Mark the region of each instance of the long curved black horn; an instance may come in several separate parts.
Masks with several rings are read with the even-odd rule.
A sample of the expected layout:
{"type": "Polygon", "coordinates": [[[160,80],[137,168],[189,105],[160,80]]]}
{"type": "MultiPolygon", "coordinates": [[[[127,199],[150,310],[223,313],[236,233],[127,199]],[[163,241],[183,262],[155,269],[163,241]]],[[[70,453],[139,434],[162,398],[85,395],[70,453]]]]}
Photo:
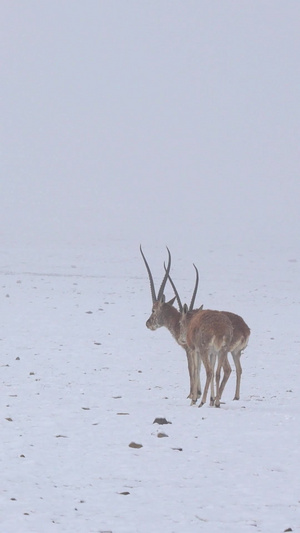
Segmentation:
{"type": "Polygon", "coordinates": [[[167,246],[168,256],[168,263],[166,271],[157,296],[157,301],[161,300],[163,296],[163,294],[167,280],[169,275],[171,264],[171,254],[167,246]]]}
{"type": "Polygon", "coordinates": [[[199,279],[199,275],[197,267],[193,264],[194,267],[196,272],[196,279],[195,286],[192,297],[189,308],[189,311],[192,311],[193,309],[194,304],[197,292],[199,279]]]}
{"type": "MultiPolygon", "coordinates": [[[[179,308],[179,311],[182,312],[183,308],[182,303],[175,285],[169,273],[168,278],[169,280],[173,289],[174,293],[176,297],[179,308]]],[[[164,267],[167,272],[167,270],[165,264],[164,263],[164,267]]]]}
{"type": "Polygon", "coordinates": [[[151,293],[152,297],[152,301],[154,304],[157,300],[155,292],[155,288],[153,279],[150,268],[142,250],[141,244],[140,246],[140,251],[142,256],[148,273],[150,284],[151,293]]]}

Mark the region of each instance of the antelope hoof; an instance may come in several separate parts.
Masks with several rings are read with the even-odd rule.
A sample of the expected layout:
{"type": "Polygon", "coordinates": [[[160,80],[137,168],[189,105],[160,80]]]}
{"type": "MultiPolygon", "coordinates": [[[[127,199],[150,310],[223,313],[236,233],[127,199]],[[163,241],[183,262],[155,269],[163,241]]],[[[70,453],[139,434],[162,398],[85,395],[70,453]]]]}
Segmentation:
{"type": "Polygon", "coordinates": [[[238,400],[241,399],[237,396],[236,396],[232,399],[234,400],[238,400]]]}
{"type": "MultiPolygon", "coordinates": [[[[197,394],[197,398],[198,400],[201,396],[201,391],[198,391],[197,394]]],[[[187,397],[187,399],[192,399],[192,393],[190,393],[187,397]]]]}
{"type": "Polygon", "coordinates": [[[220,401],[218,400],[215,401],[215,406],[216,408],[220,408],[220,401]]]}
{"type": "Polygon", "coordinates": [[[195,400],[191,399],[191,401],[190,405],[192,406],[196,404],[197,400],[195,400]]]}
{"type": "Polygon", "coordinates": [[[211,397],[210,400],[210,406],[214,406],[215,402],[214,398],[211,397]]]}
{"type": "Polygon", "coordinates": [[[201,408],[204,404],[204,402],[200,402],[198,406],[198,408],[201,408]]]}

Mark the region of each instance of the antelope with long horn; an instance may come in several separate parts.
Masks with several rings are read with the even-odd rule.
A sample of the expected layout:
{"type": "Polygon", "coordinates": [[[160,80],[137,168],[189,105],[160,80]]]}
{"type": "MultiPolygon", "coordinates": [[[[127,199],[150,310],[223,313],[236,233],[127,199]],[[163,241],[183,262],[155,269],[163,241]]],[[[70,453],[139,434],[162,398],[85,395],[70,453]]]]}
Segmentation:
{"type": "MultiPolygon", "coordinates": [[[[165,301],[164,290],[169,275],[171,264],[171,255],[168,247],[168,264],[165,268],[165,274],[157,295],[156,295],[154,283],[151,271],[143,252],[140,245],[140,251],[144,261],[148,274],[152,299],[152,312],[145,325],[150,329],[155,330],[160,327],[166,327],[170,332],[178,344],[185,350],[187,358],[190,381],[190,391],[188,398],[192,398],[192,377],[193,373],[192,368],[192,357],[189,349],[186,343],[180,340],[180,324],[181,312],[183,308],[178,294],[168,302],[165,301]],[[177,310],[173,305],[173,304],[177,296],[177,299],[180,311],[177,310]]],[[[197,396],[200,397],[201,393],[200,388],[197,392],[197,396]]],[[[193,305],[192,300],[190,305],[193,305]]]]}

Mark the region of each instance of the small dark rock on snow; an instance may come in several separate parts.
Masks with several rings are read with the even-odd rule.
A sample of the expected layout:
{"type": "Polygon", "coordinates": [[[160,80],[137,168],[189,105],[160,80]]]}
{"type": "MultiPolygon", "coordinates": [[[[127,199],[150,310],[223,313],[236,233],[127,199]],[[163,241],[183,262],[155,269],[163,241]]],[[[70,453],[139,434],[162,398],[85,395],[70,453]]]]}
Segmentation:
{"type": "Polygon", "coordinates": [[[161,425],[168,424],[172,424],[172,422],[166,420],[166,418],[162,418],[158,417],[160,418],[155,418],[155,421],[154,419],[153,424],[157,423],[157,424],[161,425]]]}

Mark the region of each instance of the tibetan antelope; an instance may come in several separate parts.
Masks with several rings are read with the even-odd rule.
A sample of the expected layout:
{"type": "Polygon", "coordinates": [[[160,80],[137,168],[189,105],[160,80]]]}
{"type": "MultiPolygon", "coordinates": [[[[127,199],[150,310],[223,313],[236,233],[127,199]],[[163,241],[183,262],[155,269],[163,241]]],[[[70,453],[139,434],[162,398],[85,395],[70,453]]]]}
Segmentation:
{"type": "MultiPolygon", "coordinates": [[[[242,369],[240,361],[242,351],[247,347],[250,334],[250,330],[243,318],[238,315],[231,312],[223,311],[221,312],[228,317],[232,325],[233,331],[229,350],[232,355],[236,370],[236,386],[234,400],[239,400],[240,396],[240,388],[242,369]]],[[[185,324],[197,310],[193,310],[193,307],[197,292],[199,277],[197,266],[193,265],[196,272],[196,280],[190,307],[185,317],[185,324]]],[[[179,306],[181,313],[183,312],[183,309],[179,295],[175,285],[169,274],[169,280],[171,284],[179,306]]],[[[211,381],[211,403],[213,402],[214,394],[214,378],[211,381]]],[[[211,355],[211,365],[214,370],[216,357],[213,352],[211,355]]],[[[197,378],[197,386],[199,390],[201,390],[199,372],[197,378]]],[[[200,368],[201,360],[198,368],[200,373],[200,368]]],[[[200,309],[204,308],[202,305],[200,309]]]]}
{"type": "Polygon", "coordinates": [[[233,333],[233,328],[228,317],[219,311],[205,310],[202,309],[189,314],[188,307],[184,305],[180,321],[180,335],[179,340],[186,343],[192,354],[192,384],[192,403],[196,403],[197,399],[198,381],[200,366],[200,360],[203,364],[206,372],[206,381],[201,401],[198,407],[201,407],[206,401],[208,389],[214,377],[214,368],[212,362],[216,357],[218,360],[216,375],[216,397],[211,397],[210,404],[219,407],[222,394],[231,372],[231,368],[227,357],[233,333]],[[220,386],[220,374],[222,366],[224,371],[224,375],[220,386]]]}

